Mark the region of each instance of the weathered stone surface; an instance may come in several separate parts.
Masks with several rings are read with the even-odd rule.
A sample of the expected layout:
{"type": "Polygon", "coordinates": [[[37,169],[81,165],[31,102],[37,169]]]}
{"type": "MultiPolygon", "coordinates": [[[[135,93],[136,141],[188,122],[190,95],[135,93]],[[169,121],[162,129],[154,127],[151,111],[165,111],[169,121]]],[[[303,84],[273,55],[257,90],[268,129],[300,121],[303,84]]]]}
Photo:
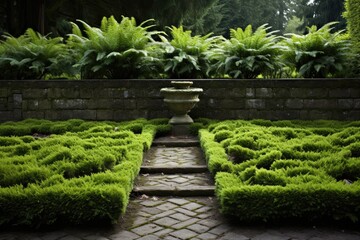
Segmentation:
{"type": "Polygon", "coordinates": [[[335,89],[330,89],[329,92],[329,97],[332,98],[347,98],[351,96],[351,88],[339,88],[335,89]]]}
{"type": "Polygon", "coordinates": [[[360,97],[359,99],[355,99],[353,100],[354,102],[354,109],[360,109],[360,97]]]}
{"type": "Polygon", "coordinates": [[[255,89],[251,88],[246,88],[246,92],[245,96],[248,98],[254,98],[255,96],[255,91],[256,93],[255,89]]]}
{"type": "Polygon", "coordinates": [[[309,109],[332,109],[336,108],[336,100],[324,99],[308,99],[304,100],[304,108],[309,109]]]}
{"type": "Polygon", "coordinates": [[[246,108],[255,109],[264,109],[265,107],[265,100],[261,99],[250,99],[246,100],[246,108]]]}
{"type": "Polygon", "coordinates": [[[283,98],[281,99],[289,98],[290,96],[290,90],[287,88],[274,88],[273,91],[273,96],[276,98],[283,98]]]}
{"type": "Polygon", "coordinates": [[[115,113],[111,110],[97,110],[96,113],[96,119],[99,120],[112,120],[113,118],[113,114],[115,113]]]}
{"type": "Polygon", "coordinates": [[[270,88],[256,88],[255,91],[255,96],[258,98],[272,98],[273,96],[273,90],[270,88]]]}
{"type": "Polygon", "coordinates": [[[36,89],[24,89],[22,93],[24,98],[25,99],[42,99],[47,98],[48,94],[48,89],[38,89],[34,88],[36,89]]]}
{"type": "Polygon", "coordinates": [[[18,93],[14,94],[13,95],[13,107],[16,109],[18,109],[22,107],[22,104],[23,98],[22,94],[16,94],[18,93]]]}
{"type": "Polygon", "coordinates": [[[25,119],[30,118],[40,119],[44,119],[45,115],[45,112],[43,111],[25,111],[22,113],[22,117],[25,119]]]}
{"type": "Polygon", "coordinates": [[[354,100],[352,99],[338,99],[338,105],[337,103],[338,108],[343,109],[345,110],[354,108],[354,100]]]}
{"type": "Polygon", "coordinates": [[[88,100],[82,99],[56,99],[55,101],[54,99],[52,105],[54,109],[63,109],[67,110],[76,109],[87,109],[88,107],[88,100]]]}
{"type": "Polygon", "coordinates": [[[8,88],[0,88],[0,98],[4,98],[8,97],[9,93],[8,88]]]}
{"type": "Polygon", "coordinates": [[[266,109],[270,109],[268,110],[275,109],[284,109],[285,104],[285,100],[283,99],[278,99],[275,98],[271,99],[267,99],[265,103],[266,109]]]}
{"type": "Polygon", "coordinates": [[[286,100],[285,106],[290,109],[302,109],[304,106],[304,101],[301,99],[290,99],[286,100]]]}
{"type": "MultiPolygon", "coordinates": [[[[339,112],[348,112],[355,109],[359,109],[360,89],[359,79],[328,79],[324,80],[308,79],[285,79],[269,80],[265,79],[243,80],[223,79],[219,80],[213,79],[194,79],[194,86],[204,88],[204,93],[200,95],[200,103],[192,110],[191,115],[194,119],[202,117],[217,119],[252,119],[257,118],[278,119],[282,116],[288,117],[287,112],[295,110],[299,110],[298,114],[290,113],[291,117],[297,115],[302,119],[316,119],[309,114],[309,110],[320,110],[324,113],[319,115],[325,119],[331,119],[335,116],[339,116],[339,112]],[[268,111],[280,111],[284,113],[278,112],[272,116],[268,111]],[[301,109],[308,112],[305,114],[301,113],[301,109]]],[[[38,110],[50,112],[54,110],[69,110],[64,114],[44,114],[52,119],[64,119],[77,117],[68,113],[72,110],[109,110],[93,115],[95,120],[106,119],[118,121],[139,118],[170,118],[172,115],[164,103],[160,93],[160,89],[171,85],[169,80],[125,80],[117,81],[111,80],[67,81],[3,81],[0,90],[0,111],[11,111],[18,110],[16,114],[12,113],[12,117],[23,118],[26,114],[21,113],[38,110]],[[114,111],[112,115],[109,111],[114,111]]],[[[342,120],[359,119],[347,113],[342,120]]]]}

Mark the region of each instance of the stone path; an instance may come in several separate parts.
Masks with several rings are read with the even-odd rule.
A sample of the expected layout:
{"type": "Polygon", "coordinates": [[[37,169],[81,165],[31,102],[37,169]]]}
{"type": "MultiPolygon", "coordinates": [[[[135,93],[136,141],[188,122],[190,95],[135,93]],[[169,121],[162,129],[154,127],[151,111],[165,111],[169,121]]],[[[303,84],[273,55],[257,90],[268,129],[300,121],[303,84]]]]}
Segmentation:
{"type": "Polygon", "coordinates": [[[39,231],[18,231],[0,230],[0,240],[30,239],[35,240],[140,240],[151,240],[162,239],[173,240],[186,239],[203,240],[208,239],[233,240],[296,240],[352,240],[360,239],[360,232],[355,230],[354,227],[348,228],[337,226],[321,226],[305,225],[301,226],[287,225],[263,225],[255,224],[245,225],[224,217],[218,211],[218,204],[213,195],[214,191],[213,180],[207,171],[205,162],[197,141],[193,139],[180,139],[167,138],[157,140],[154,147],[146,154],[141,172],[139,176],[126,214],[117,225],[109,227],[94,226],[82,227],[71,227],[50,229],[39,231]]]}

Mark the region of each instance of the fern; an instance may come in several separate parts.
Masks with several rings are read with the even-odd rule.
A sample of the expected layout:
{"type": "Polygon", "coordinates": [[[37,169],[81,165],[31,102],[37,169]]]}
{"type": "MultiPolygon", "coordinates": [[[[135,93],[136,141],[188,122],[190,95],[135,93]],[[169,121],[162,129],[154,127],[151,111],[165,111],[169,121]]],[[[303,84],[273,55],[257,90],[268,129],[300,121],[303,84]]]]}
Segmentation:
{"type": "Polygon", "coordinates": [[[234,78],[257,78],[261,73],[263,77],[273,77],[281,69],[282,65],[279,57],[282,51],[282,47],[277,44],[279,38],[273,34],[276,32],[266,32],[270,29],[265,25],[261,26],[254,32],[251,25],[248,25],[244,30],[240,28],[236,29],[230,29],[230,39],[225,41],[219,45],[219,49],[212,57],[217,63],[214,64],[215,71],[224,73],[234,78]]]}
{"type": "Polygon", "coordinates": [[[161,32],[153,31],[148,30],[154,25],[144,26],[154,20],[148,20],[137,26],[136,22],[134,18],[123,17],[120,23],[113,17],[102,19],[100,28],[92,27],[83,21],[79,21],[83,25],[86,37],[82,34],[79,27],[73,23],[73,34],[71,34],[68,41],[68,45],[77,52],[76,54],[80,61],[74,66],[81,68],[82,78],[146,78],[157,77],[161,64],[158,48],[159,45],[155,43],[153,36],[161,35],[161,32]]]}
{"type": "Polygon", "coordinates": [[[0,68],[2,72],[2,79],[39,79],[43,77],[47,74],[57,75],[63,73],[66,69],[67,64],[65,59],[68,58],[67,50],[60,37],[54,38],[49,38],[38,33],[31,29],[27,29],[25,34],[17,38],[10,35],[5,36],[6,39],[0,43],[0,68]]]}
{"type": "Polygon", "coordinates": [[[179,28],[172,26],[174,27],[168,28],[171,30],[172,40],[169,42],[166,38],[162,38],[163,42],[165,67],[164,69],[170,78],[200,78],[209,77],[208,70],[211,64],[209,56],[215,45],[219,41],[220,37],[211,37],[212,33],[201,37],[200,35],[192,36],[192,31],[185,31],[181,25],[179,28]]]}
{"type": "Polygon", "coordinates": [[[284,41],[284,45],[288,48],[284,53],[283,58],[286,64],[292,68],[293,70],[297,72],[298,77],[313,78],[321,78],[335,76],[343,72],[346,67],[347,62],[346,61],[347,53],[350,48],[350,42],[341,35],[342,31],[331,33],[333,29],[332,26],[337,23],[332,22],[325,25],[319,29],[315,26],[308,28],[309,32],[307,35],[288,34],[289,38],[284,41]]]}

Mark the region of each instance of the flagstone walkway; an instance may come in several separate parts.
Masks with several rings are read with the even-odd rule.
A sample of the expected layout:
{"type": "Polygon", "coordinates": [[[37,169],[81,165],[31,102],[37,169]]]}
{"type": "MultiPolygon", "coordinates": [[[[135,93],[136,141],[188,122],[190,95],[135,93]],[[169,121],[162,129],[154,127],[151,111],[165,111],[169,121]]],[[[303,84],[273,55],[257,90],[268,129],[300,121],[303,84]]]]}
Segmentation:
{"type": "Polygon", "coordinates": [[[72,227],[51,229],[39,231],[15,231],[0,230],[0,240],[116,240],[154,240],[158,239],[177,240],[187,239],[200,240],[214,239],[225,240],[306,240],[360,240],[360,232],[355,230],[354,227],[348,229],[337,226],[314,226],[305,224],[301,226],[287,225],[265,225],[253,224],[245,225],[225,217],[219,213],[218,204],[214,195],[214,185],[213,178],[207,170],[206,164],[197,140],[192,138],[164,138],[155,140],[153,147],[146,153],[140,175],[137,179],[133,193],[126,214],[117,225],[109,227],[94,226],[88,227],[72,227]]]}

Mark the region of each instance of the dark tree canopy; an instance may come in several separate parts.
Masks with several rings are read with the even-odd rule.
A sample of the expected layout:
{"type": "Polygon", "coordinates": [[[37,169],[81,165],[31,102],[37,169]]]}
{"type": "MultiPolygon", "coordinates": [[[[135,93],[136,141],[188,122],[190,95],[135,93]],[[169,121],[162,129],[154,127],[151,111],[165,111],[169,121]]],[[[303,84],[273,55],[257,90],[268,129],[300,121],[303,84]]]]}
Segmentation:
{"type": "Polygon", "coordinates": [[[314,25],[321,26],[332,21],[339,21],[338,29],[345,29],[345,20],[341,17],[344,10],[344,0],[216,0],[133,0],[129,1],[121,0],[0,0],[0,31],[10,33],[16,36],[21,34],[30,27],[40,32],[47,33],[51,32],[57,35],[63,35],[71,31],[68,21],[83,20],[94,26],[98,25],[103,16],[109,16],[113,15],[119,20],[122,15],[135,17],[139,23],[150,18],[155,19],[158,26],[163,30],[164,26],[183,25],[197,34],[211,33],[228,35],[230,28],[246,27],[250,23],[256,28],[266,23],[274,29],[283,32],[289,20],[295,15],[304,21],[301,30],[305,30],[305,26],[314,25]]]}

